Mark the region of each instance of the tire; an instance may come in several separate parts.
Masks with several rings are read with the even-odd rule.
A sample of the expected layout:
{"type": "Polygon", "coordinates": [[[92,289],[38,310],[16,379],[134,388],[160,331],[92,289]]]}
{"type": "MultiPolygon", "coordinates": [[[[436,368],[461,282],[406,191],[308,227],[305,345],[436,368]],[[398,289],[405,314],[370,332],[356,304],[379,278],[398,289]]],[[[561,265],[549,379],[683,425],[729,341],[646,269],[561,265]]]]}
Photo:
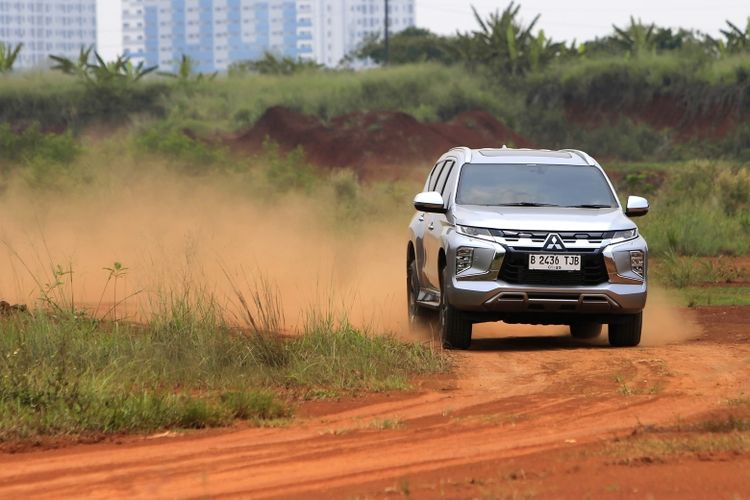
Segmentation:
{"type": "Polygon", "coordinates": [[[407,310],[410,329],[415,329],[429,327],[433,327],[435,316],[434,310],[430,310],[421,306],[417,303],[417,299],[419,288],[419,283],[416,266],[416,262],[413,259],[407,263],[407,274],[406,278],[407,292],[407,310]]]}
{"type": "Polygon", "coordinates": [[[602,326],[600,323],[586,322],[576,323],[570,325],[570,332],[573,337],[579,339],[592,339],[600,336],[602,330],[602,326]]]}
{"type": "Polygon", "coordinates": [[[471,343],[472,323],[463,312],[456,309],[448,303],[445,290],[448,279],[446,267],[441,272],[441,290],[439,318],[439,328],[441,336],[442,344],[445,349],[456,349],[463,350],[468,349],[471,343]]]}
{"type": "Polygon", "coordinates": [[[639,345],[641,339],[642,321],[642,312],[636,314],[627,316],[625,320],[621,322],[609,324],[609,342],[611,346],[620,347],[631,347],[639,345]]]}

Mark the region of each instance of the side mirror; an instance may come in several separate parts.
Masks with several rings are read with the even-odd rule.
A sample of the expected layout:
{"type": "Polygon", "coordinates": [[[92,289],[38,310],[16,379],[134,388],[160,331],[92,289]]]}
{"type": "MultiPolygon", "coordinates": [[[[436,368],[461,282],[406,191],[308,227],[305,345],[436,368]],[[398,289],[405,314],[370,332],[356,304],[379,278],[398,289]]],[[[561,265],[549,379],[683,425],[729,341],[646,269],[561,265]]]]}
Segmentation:
{"type": "Polygon", "coordinates": [[[440,193],[435,191],[430,192],[422,192],[416,195],[413,202],[414,206],[417,211],[435,213],[444,213],[447,211],[444,206],[444,201],[440,193]]]}
{"type": "Polygon", "coordinates": [[[642,216],[647,214],[649,210],[649,206],[648,201],[644,198],[636,196],[629,196],[627,202],[625,214],[629,217],[635,217],[642,216]]]}

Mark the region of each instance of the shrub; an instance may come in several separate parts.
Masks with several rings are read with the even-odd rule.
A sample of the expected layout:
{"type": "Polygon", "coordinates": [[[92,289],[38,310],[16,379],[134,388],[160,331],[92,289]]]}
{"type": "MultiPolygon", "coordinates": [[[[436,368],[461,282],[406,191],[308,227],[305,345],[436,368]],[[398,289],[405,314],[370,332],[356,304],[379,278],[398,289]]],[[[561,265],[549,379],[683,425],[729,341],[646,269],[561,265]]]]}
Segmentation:
{"type": "Polygon", "coordinates": [[[66,132],[61,134],[43,133],[37,123],[19,132],[14,132],[8,124],[0,123],[0,150],[2,154],[0,161],[7,162],[15,162],[27,164],[34,162],[47,162],[61,164],[66,164],[72,162],[80,152],[80,148],[71,132],[66,132]]]}
{"type": "Polygon", "coordinates": [[[198,173],[224,159],[224,155],[220,148],[209,143],[200,140],[188,131],[179,129],[165,121],[160,121],[137,132],[134,139],[137,149],[145,153],[158,154],[180,161],[184,169],[193,173],[198,173]]]}

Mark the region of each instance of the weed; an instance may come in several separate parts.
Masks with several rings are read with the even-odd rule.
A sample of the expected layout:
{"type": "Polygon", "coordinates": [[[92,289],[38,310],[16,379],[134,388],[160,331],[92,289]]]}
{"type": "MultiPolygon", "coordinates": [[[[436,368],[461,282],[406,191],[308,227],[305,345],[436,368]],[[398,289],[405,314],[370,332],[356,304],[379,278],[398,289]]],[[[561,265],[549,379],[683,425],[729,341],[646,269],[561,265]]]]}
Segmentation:
{"type": "Polygon", "coordinates": [[[404,424],[403,421],[397,418],[384,418],[382,419],[376,419],[370,422],[368,426],[369,428],[381,430],[396,429],[402,428],[404,424]]]}
{"type": "Polygon", "coordinates": [[[660,461],[675,455],[726,452],[735,452],[742,453],[750,451],[750,437],[745,433],[729,433],[717,435],[702,435],[682,437],[646,438],[639,436],[617,441],[613,443],[605,449],[605,454],[617,457],[619,463],[632,463],[660,461]]]}
{"type": "Polygon", "coordinates": [[[619,385],[618,391],[621,395],[625,396],[629,396],[634,394],[633,390],[628,384],[625,379],[622,375],[614,375],[614,381],[619,385]]]}
{"type": "Polygon", "coordinates": [[[179,169],[189,173],[203,173],[210,167],[224,160],[225,155],[221,149],[204,142],[167,122],[162,120],[140,130],[134,139],[136,150],[143,153],[163,155],[175,161],[179,169]]]}
{"type": "Polygon", "coordinates": [[[44,133],[36,123],[20,131],[14,131],[7,123],[0,123],[0,165],[5,164],[7,169],[13,164],[20,164],[27,167],[35,165],[66,165],[72,162],[80,153],[80,149],[72,133],[68,132],[60,134],[44,133]]]}
{"type": "Polygon", "coordinates": [[[696,306],[714,305],[719,306],[746,305],[750,305],[750,287],[706,287],[686,288],[681,291],[686,303],[691,307],[696,306]]]}

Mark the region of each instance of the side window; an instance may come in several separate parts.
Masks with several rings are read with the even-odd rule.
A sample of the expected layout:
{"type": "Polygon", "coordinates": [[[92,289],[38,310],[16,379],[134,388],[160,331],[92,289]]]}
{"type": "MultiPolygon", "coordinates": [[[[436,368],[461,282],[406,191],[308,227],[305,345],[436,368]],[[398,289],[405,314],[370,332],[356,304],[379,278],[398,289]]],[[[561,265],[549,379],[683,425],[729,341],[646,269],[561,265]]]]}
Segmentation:
{"type": "Polygon", "coordinates": [[[437,164],[433,170],[428,180],[428,186],[427,191],[436,191],[437,189],[436,187],[440,178],[442,172],[447,161],[442,161],[437,164]]]}
{"type": "Polygon", "coordinates": [[[454,160],[449,160],[444,167],[440,177],[437,184],[437,188],[439,188],[441,195],[445,198],[446,187],[450,178],[455,162],[454,160]]]}

